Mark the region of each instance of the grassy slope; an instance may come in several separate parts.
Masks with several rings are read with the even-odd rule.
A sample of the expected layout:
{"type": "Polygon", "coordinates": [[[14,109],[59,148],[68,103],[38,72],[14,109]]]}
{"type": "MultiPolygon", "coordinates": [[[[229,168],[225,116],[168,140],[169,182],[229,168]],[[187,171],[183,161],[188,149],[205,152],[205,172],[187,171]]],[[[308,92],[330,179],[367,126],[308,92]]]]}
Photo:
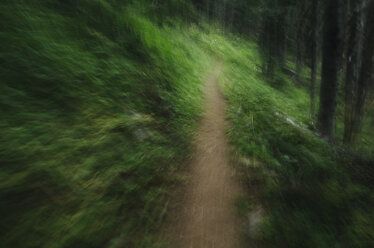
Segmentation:
{"type": "Polygon", "coordinates": [[[0,212],[1,218],[0,245],[6,247],[152,247],[151,232],[159,225],[164,213],[163,200],[167,191],[165,184],[170,180],[168,176],[185,156],[201,107],[200,83],[209,60],[204,50],[213,53],[226,62],[223,84],[230,103],[229,114],[233,124],[230,134],[231,140],[237,152],[244,158],[255,156],[267,165],[256,169],[249,164],[244,165],[263,183],[263,201],[269,216],[263,228],[263,241],[271,247],[369,247],[373,239],[373,215],[369,207],[373,202],[373,195],[367,187],[353,183],[343,166],[337,163],[334,149],[302,126],[308,122],[309,96],[303,89],[294,87],[287,77],[280,75],[283,86],[276,90],[267,84],[259,70],[260,59],[255,44],[234,37],[224,38],[222,34],[203,32],[197,28],[155,26],[135,8],[126,6],[119,1],[89,0],[75,1],[35,0],[3,1],[0,5],[1,32],[0,61],[1,88],[0,105],[0,157],[0,212]],[[287,117],[300,124],[301,128],[296,128],[287,121],[287,117]]]}
{"type": "Polygon", "coordinates": [[[29,0],[1,1],[0,7],[1,39],[0,54],[0,88],[2,93],[0,97],[0,154],[1,158],[0,181],[0,247],[103,247],[152,247],[148,233],[158,226],[164,210],[165,184],[170,180],[168,176],[185,156],[195,124],[201,110],[201,96],[200,85],[209,61],[208,57],[196,44],[186,28],[157,27],[135,10],[118,1],[88,0],[77,1],[29,0]]]}
{"type": "Polygon", "coordinates": [[[226,62],[225,71],[222,81],[229,103],[228,114],[233,126],[230,130],[230,139],[243,164],[249,170],[248,182],[258,182],[261,190],[260,196],[267,213],[267,217],[262,227],[261,243],[268,247],[372,247],[374,243],[374,215],[371,207],[374,205],[374,195],[371,188],[357,183],[352,180],[348,161],[339,161],[337,151],[323,140],[305,128],[308,122],[309,98],[305,89],[294,87],[289,79],[280,75],[281,87],[273,88],[266,81],[259,70],[260,58],[256,44],[235,37],[227,38],[212,33],[208,39],[213,41],[213,48],[226,62]],[[262,160],[262,166],[256,167],[250,163],[252,156],[262,160]]]}

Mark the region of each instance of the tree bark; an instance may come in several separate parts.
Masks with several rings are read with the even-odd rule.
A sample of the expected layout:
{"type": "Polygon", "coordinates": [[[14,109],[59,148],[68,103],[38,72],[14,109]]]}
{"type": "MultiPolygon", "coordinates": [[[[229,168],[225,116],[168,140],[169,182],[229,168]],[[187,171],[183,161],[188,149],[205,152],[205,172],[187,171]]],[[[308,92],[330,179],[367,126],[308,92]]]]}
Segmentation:
{"type": "Polygon", "coordinates": [[[312,42],[311,51],[312,56],[311,67],[311,74],[310,95],[310,115],[312,123],[313,123],[315,116],[315,108],[316,88],[316,84],[317,62],[317,39],[318,17],[318,0],[313,0],[312,5],[312,42]]]}
{"type": "Polygon", "coordinates": [[[277,55],[279,62],[281,68],[283,68],[285,66],[286,60],[286,49],[285,51],[286,43],[286,38],[287,22],[284,11],[281,11],[278,16],[277,25],[277,44],[278,46],[277,50],[277,55]]]}
{"type": "Polygon", "coordinates": [[[363,32],[361,23],[362,23],[361,11],[362,5],[362,0],[350,0],[351,13],[351,17],[348,23],[348,34],[348,41],[346,73],[345,92],[345,105],[344,128],[344,135],[343,140],[344,144],[352,144],[352,136],[353,128],[352,130],[354,115],[354,105],[356,101],[357,97],[357,82],[359,73],[360,61],[360,53],[361,51],[360,46],[362,46],[362,34],[363,32]]]}
{"type": "Polygon", "coordinates": [[[303,64],[302,53],[302,47],[303,41],[301,31],[301,27],[300,27],[297,34],[296,43],[296,82],[300,84],[301,80],[302,62],[303,64]]]}
{"type": "Polygon", "coordinates": [[[210,0],[206,0],[206,13],[208,22],[210,22],[210,0]]]}
{"type": "Polygon", "coordinates": [[[322,135],[332,139],[334,138],[335,128],[335,121],[336,113],[338,81],[341,58],[341,53],[343,41],[342,24],[341,26],[342,18],[342,8],[343,0],[328,0],[326,4],[324,33],[323,46],[322,76],[322,80],[320,94],[320,106],[318,118],[318,127],[322,135]]]}
{"type": "Polygon", "coordinates": [[[308,14],[308,9],[307,9],[305,4],[300,5],[300,12],[297,16],[296,38],[296,63],[295,74],[296,72],[295,78],[295,82],[300,84],[301,82],[301,77],[303,62],[304,41],[305,16],[308,14]]]}
{"type": "Polygon", "coordinates": [[[374,57],[374,0],[370,0],[368,4],[367,11],[367,17],[364,34],[366,38],[364,42],[363,51],[364,51],[360,73],[358,81],[357,96],[357,100],[355,106],[355,114],[354,121],[352,127],[353,131],[352,136],[353,144],[357,144],[359,142],[360,134],[362,127],[364,116],[364,108],[368,89],[371,83],[373,85],[374,57]]]}
{"type": "Polygon", "coordinates": [[[274,42],[275,38],[274,27],[274,17],[270,16],[265,16],[263,19],[263,26],[262,31],[261,40],[263,59],[263,71],[269,78],[273,78],[275,64],[274,61],[275,54],[274,53],[274,42]]]}

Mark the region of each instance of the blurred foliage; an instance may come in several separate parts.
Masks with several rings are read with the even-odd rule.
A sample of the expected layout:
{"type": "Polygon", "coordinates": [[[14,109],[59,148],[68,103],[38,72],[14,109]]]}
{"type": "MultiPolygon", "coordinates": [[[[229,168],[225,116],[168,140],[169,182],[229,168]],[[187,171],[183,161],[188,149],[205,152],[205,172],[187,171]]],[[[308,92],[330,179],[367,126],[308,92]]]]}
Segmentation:
{"type": "MultiPolygon", "coordinates": [[[[213,34],[215,42],[214,48],[226,62],[225,71],[221,83],[229,100],[228,114],[232,125],[229,131],[230,139],[240,159],[248,172],[248,184],[251,190],[254,186],[259,189],[258,196],[265,209],[266,216],[261,229],[261,247],[374,247],[374,214],[372,210],[374,203],[373,184],[364,185],[352,178],[354,165],[351,160],[343,158],[338,150],[308,129],[309,117],[308,109],[309,101],[306,89],[299,87],[295,87],[290,79],[281,74],[274,77],[282,81],[281,87],[274,87],[274,82],[268,82],[260,70],[260,58],[256,44],[233,37],[224,38],[213,34]],[[260,165],[252,163],[253,158],[260,159],[260,165]]],[[[247,247],[255,245],[250,242],[247,247]]],[[[255,196],[248,196],[249,200],[255,196]]],[[[248,211],[252,210],[250,205],[248,211]]]]}
{"type": "MultiPolygon", "coordinates": [[[[309,121],[309,97],[305,85],[295,86],[289,77],[277,70],[271,82],[261,73],[261,57],[254,43],[223,32],[223,28],[215,30],[205,23],[193,24],[200,19],[192,5],[199,6],[208,1],[166,0],[3,0],[0,4],[0,91],[0,202],[0,247],[112,247],[162,247],[155,243],[152,235],[162,222],[166,210],[165,201],[172,174],[189,154],[190,144],[202,106],[201,83],[213,57],[226,63],[221,82],[229,103],[228,114],[231,121],[230,139],[237,153],[248,161],[254,156],[262,161],[261,166],[245,165],[250,174],[249,182],[256,180],[260,183],[261,197],[268,217],[262,227],[262,244],[271,247],[372,247],[374,238],[374,197],[371,184],[364,185],[352,179],[352,161],[339,158],[339,151],[307,129],[309,121]]],[[[256,1],[234,1],[231,7],[245,27],[252,25],[255,30],[260,24],[253,21],[256,9],[263,9],[256,1]]],[[[372,122],[374,117],[370,116],[364,128],[365,150],[372,150],[372,122]]],[[[251,199],[243,199],[238,203],[239,213],[253,207],[251,199]]],[[[303,80],[310,73],[305,67],[302,73],[303,80]]],[[[294,63],[286,62],[289,68],[295,68],[294,63]]]]}
{"type": "Polygon", "coordinates": [[[195,43],[188,31],[189,27],[178,21],[173,25],[154,25],[144,14],[144,9],[130,1],[100,0],[8,0],[0,2],[0,75],[1,79],[0,114],[0,183],[1,247],[151,247],[151,231],[159,225],[164,212],[165,185],[169,179],[170,173],[186,157],[194,127],[201,110],[201,95],[200,84],[208,63],[208,57],[195,43]]]}

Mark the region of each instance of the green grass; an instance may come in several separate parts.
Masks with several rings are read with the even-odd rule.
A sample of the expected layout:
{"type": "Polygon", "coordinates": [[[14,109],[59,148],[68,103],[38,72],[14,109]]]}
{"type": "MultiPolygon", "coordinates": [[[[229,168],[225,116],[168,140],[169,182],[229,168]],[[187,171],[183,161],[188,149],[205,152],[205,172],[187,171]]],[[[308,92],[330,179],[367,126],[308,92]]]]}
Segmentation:
{"type": "Polygon", "coordinates": [[[0,242],[2,247],[132,247],[152,247],[152,233],[160,225],[164,211],[164,201],[167,191],[166,185],[172,180],[170,174],[188,154],[189,145],[202,107],[201,83],[209,65],[209,59],[205,52],[197,45],[188,27],[182,24],[171,26],[161,26],[153,24],[132,5],[118,1],[90,0],[75,1],[31,0],[1,1],[0,8],[1,38],[0,59],[1,94],[0,99],[0,152],[1,156],[0,185],[0,242]]]}
{"type": "MultiPolygon", "coordinates": [[[[170,183],[174,180],[172,174],[189,155],[190,144],[202,107],[201,83],[212,65],[211,56],[226,63],[221,83],[229,102],[228,116],[232,123],[229,133],[234,149],[243,158],[255,158],[262,160],[262,166],[243,165],[261,185],[261,201],[268,215],[263,225],[261,242],[269,247],[373,247],[374,217],[371,208],[374,204],[372,189],[351,179],[349,161],[342,161],[334,148],[307,129],[309,122],[309,96],[303,84],[297,86],[286,76],[278,72],[270,84],[261,73],[261,58],[254,43],[212,29],[205,24],[188,26],[183,20],[192,14],[186,1],[168,1],[165,9],[157,9],[153,1],[81,0],[5,0],[0,3],[0,91],[0,167],[0,247],[53,247],[112,247],[162,247],[154,242],[153,235],[161,224],[166,210],[165,202],[170,183]],[[185,15],[170,11],[176,7],[185,15]]],[[[369,116],[364,129],[366,141],[363,149],[369,151],[372,147],[370,124],[373,118],[369,116]]],[[[249,197],[238,202],[239,213],[243,214],[253,206],[253,200],[249,197]]],[[[305,68],[301,77],[306,80],[309,72],[305,68]]],[[[340,124],[337,132],[341,136],[342,128],[340,124]]]]}
{"type": "Polygon", "coordinates": [[[242,164],[248,172],[248,183],[252,188],[257,181],[258,195],[266,213],[266,217],[262,226],[260,242],[266,247],[373,247],[374,237],[374,215],[372,210],[374,195],[370,185],[364,185],[352,177],[350,160],[344,160],[336,149],[318,136],[307,129],[309,121],[309,95],[304,87],[295,87],[289,78],[279,73],[275,77],[281,84],[275,85],[264,77],[259,68],[260,58],[257,47],[254,43],[233,37],[224,38],[212,33],[211,36],[216,42],[213,48],[225,62],[225,70],[220,82],[229,101],[228,116],[232,124],[229,131],[230,139],[236,153],[246,161],[251,161],[253,157],[261,161],[261,166],[246,163],[242,164]]]}

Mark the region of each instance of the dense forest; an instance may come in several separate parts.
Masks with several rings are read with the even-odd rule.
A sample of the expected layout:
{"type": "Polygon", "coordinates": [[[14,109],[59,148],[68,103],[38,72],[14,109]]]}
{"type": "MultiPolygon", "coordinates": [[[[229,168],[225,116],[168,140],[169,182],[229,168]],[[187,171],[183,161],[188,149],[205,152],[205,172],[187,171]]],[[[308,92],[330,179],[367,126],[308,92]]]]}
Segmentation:
{"type": "Polygon", "coordinates": [[[366,248],[374,247],[374,0],[52,0],[1,0],[0,5],[0,220],[0,247],[24,248],[89,248],[97,247],[120,248],[280,247],[297,248],[307,247],[366,248]]]}

